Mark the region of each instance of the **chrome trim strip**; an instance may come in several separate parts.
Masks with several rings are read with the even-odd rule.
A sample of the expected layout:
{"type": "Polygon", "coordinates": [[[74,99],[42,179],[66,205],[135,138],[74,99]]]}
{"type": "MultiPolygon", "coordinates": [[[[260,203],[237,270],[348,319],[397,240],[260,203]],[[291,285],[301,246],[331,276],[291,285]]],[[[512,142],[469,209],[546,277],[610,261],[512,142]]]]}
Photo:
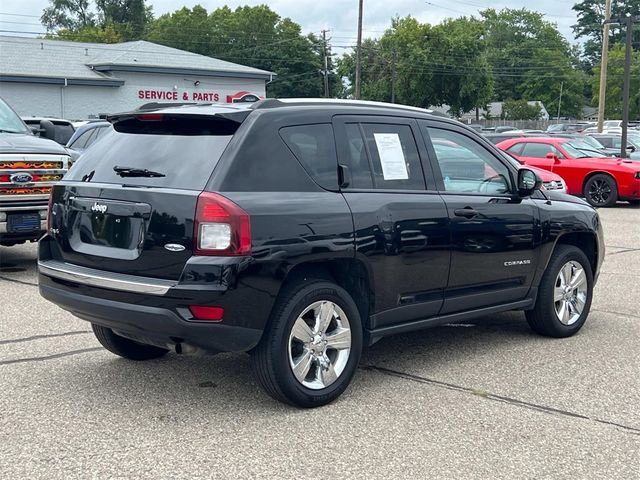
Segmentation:
{"type": "Polygon", "coordinates": [[[38,261],[38,270],[42,274],[50,277],[74,282],[96,287],[137,293],[141,293],[153,295],[165,295],[172,287],[176,286],[177,282],[166,280],[148,278],[122,274],[117,274],[71,264],[64,262],[53,260],[47,260],[43,261],[38,261]]]}
{"type": "Polygon", "coordinates": [[[46,205],[28,206],[8,206],[4,207],[0,202],[0,212],[26,211],[30,210],[33,211],[47,210],[48,206],[46,205]]]}

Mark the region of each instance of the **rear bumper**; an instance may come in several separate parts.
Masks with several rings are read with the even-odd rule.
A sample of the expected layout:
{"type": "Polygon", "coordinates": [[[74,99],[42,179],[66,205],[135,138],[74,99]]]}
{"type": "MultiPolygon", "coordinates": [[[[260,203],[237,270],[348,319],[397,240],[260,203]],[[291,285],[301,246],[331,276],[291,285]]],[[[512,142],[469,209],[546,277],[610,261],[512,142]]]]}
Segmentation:
{"type": "Polygon", "coordinates": [[[40,275],[39,291],[42,296],[81,319],[110,328],[123,336],[145,343],[174,349],[178,344],[184,352],[205,351],[209,353],[250,350],[260,341],[262,330],[218,323],[191,321],[186,320],[174,309],[123,302],[97,297],[71,291],[63,286],[56,286],[48,276],[40,275]]]}

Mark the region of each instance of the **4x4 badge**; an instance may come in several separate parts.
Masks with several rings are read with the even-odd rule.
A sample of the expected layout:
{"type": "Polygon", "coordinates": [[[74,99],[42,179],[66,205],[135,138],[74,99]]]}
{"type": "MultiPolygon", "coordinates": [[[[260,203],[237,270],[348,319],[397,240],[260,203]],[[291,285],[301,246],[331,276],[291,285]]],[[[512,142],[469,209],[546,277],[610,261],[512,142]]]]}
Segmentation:
{"type": "Polygon", "coordinates": [[[92,212],[104,214],[107,210],[108,209],[107,205],[98,203],[99,202],[96,202],[92,205],[91,210],[92,212]]]}

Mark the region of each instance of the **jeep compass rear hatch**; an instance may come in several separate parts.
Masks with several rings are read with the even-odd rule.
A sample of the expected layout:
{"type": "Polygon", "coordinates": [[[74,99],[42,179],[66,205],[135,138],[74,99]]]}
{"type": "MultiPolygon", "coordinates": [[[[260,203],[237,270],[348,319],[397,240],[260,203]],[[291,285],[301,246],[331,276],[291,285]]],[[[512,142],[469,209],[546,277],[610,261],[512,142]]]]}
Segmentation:
{"type": "Polygon", "coordinates": [[[192,115],[149,113],[130,114],[112,118],[114,131],[86,151],[55,190],[52,198],[51,233],[56,242],[52,251],[53,259],[96,269],[126,274],[175,280],[179,279],[185,263],[192,254],[194,219],[198,197],[246,113],[240,112],[224,115],[192,115]]]}

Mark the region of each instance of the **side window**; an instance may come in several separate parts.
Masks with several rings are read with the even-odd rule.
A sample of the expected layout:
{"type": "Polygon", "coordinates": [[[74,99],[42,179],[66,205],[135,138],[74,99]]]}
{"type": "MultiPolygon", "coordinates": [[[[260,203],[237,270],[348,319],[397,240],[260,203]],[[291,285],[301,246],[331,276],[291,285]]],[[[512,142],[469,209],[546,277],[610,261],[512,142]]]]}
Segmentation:
{"type": "Polygon", "coordinates": [[[74,141],[70,146],[70,148],[78,149],[82,149],[86,148],[87,144],[92,136],[96,133],[94,128],[83,133],[77,138],[74,141]]]}
{"type": "Polygon", "coordinates": [[[337,164],[337,159],[332,124],[314,124],[280,128],[280,136],[309,174],[323,188],[334,190],[338,189],[337,164]]]}
{"type": "Polygon", "coordinates": [[[348,161],[348,165],[350,176],[350,183],[348,188],[355,189],[373,189],[373,179],[369,159],[365,145],[363,136],[359,124],[352,123],[345,125],[345,129],[347,141],[348,161]]]}
{"type": "Polygon", "coordinates": [[[374,188],[381,189],[424,190],[426,187],[417,146],[411,127],[407,125],[379,124],[360,124],[365,138],[365,146],[370,159],[373,177],[374,188]]]}
{"type": "Polygon", "coordinates": [[[521,155],[522,151],[524,147],[524,143],[516,143],[507,149],[508,152],[515,155],[521,155]]]}
{"type": "Polygon", "coordinates": [[[509,169],[480,144],[465,135],[457,132],[435,128],[427,128],[428,133],[435,151],[437,163],[441,173],[445,191],[455,193],[478,193],[498,194],[510,191],[509,169]]]}
{"type": "Polygon", "coordinates": [[[547,144],[543,143],[535,143],[531,142],[525,144],[522,156],[528,157],[539,158],[546,158],[547,153],[553,153],[560,158],[564,158],[561,152],[560,152],[552,145],[547,144]]]}
{"type": "Polygon", "coordinates": [[[425,190],[425,183],[420,160],[416,143],[411,127],[407,125],[393,124],[361,123],[363,124],[350,123],[345,125],[347,158],[350,177],[349,189],[425,190]]]}

